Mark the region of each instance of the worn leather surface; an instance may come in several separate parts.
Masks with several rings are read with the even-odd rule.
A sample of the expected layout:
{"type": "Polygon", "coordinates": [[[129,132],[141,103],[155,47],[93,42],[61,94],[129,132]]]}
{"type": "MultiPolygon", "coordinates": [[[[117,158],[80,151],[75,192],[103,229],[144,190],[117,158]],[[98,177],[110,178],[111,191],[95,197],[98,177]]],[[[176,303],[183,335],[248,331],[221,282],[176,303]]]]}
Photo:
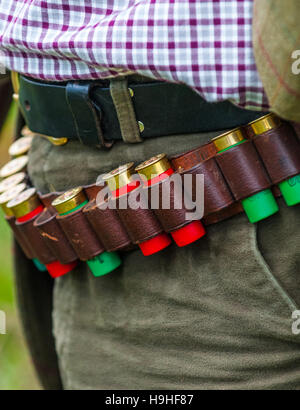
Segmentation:
{"type": "MultiPolygon", "coordinates": [[[[100,120],[102,133],[106,141],[122,139],[118,116],[110,92],[108,82],[92,81],[93,86],[89,91],[90,100],[86,99],[87,93],[81,98],[73,96],[75,89],[71,82],[67,89],[72,91],[71,96],[73,112],[79,118],[75,121],[68,102],[66,87],[67,83],[47,83],[20,76],[20,105],[27,124],[30,129],[38,133],[58,137],[67,137],[73,140],[82,140],[86,144],[98,145],[100,133],[97,125],[100,120]],[[87,121],[90,117],[91,121],[87,121]]],[[[229,102],[209,103],[204,100],[187,86],[183,85],[154,81],[150,79],[148,83],[137,83],[129,77],[128,84],[135,94],[132,99],[137,121],[141,121],[146,129],[140,134],[142,138],[173,135],[177,134],[201,132],[231,128],[247,123],[263,115],[262,113],[240,109],[229,102]]]]}
{"type": "Polygon", "coordinates": [[[80,259],[84,261],[91,259],[105,251],[105,249],[103,245],[97,237],[86,218],[83,214],[81,209],[80,209],[70,214],[63,216],[57,215],[57,220],[70,242],[78,257],[80,259]]]}
{"type": "Polygon", "coordinates": [[[51,192],[46,194],[38,193],[40,201],[44,204],[45,208],[46,207],[53,212],[55,212],[54,208],[51,205],[52,201],[58,196],[61,194],[58,192],[51,192]]]}
{"type": "Polygon", "coordinates": [[[222,172],[225,177],[230,189],[236,200],[241,200],[270,187],[271,183],[263,165],[251,141],[247,141],[219,154],[216,157],[217,162],[220,167],[222,172]]]}
{"type": "Polygon", "coordinates": [[[277,128],[256,136],[250,133],[250,128],[247,129],[249,136],[253,138],[253,142],[263,161],[273,184],[277,184],[294,176],[300,174],[300,143],[295,134],[294,130],[287,122],[283,123],[277,128]]]}
{"type": "Polygon", "coordinates": [[[51,212],[49,209],[45,208],[45,209],[38,217],[35,221],[34,225],[38,230],[42,238],[46,243],[49,248],[55,256],[57,260],[63,264],[67,264],[74,261],[78,258],[75,252],[56,219],[56,214],[51,212]]]}
{"type": "Polygon", "coordinates": [[[14,236],[18,243],[21,248],[28,259],[32,259],[33,257],[33,252],[28,244],[28,240],[17,227],[15,217],[11,216],[10,217],[6,216],[5,218],[8,223],[10,226],[14,234],[14,236]]]}
{"type": "Polygon", "coordinates": [[[129,208],[129,194],[123,195],[119,198],[110,200],[114,203],[118,214],[127,231],[129,237],[134,244],[138,244],[154,237],[163,232],[163,228],[156,217],[154,213],[151,209],[147,209],[147,200],[143,194],[143,188],[139,187],[134,190],[135,194],[139,201],[139,206],[135,209],[129,208]],[[120,209],[121,207],[120,203],[125,204],[121,206],[127,209],[120,209]]]}
{"type": "Polygon", "coordinates": [[[219,222],[223,220],[231,217],[243,211],[241,204],[235,203],[232,195],[221,171],[214,158],[216,156],[217,152],[215,145],[211,142],[209,142],[197,148],[172,157],[171,162],[174,169],[182,174],[191,174],[193,177],[193,187],[192,198],[195,202],[196,184],[196,175],[200,174],[204,175],[204,217],[203,222],[207,225],[219,222]]]}
{"type": "Polygon", "coordinates": [[[193,201],[197,200],[195,196],[196,190],[196,175],[204,175],[204,216],[207,216],[213,213],[223,210],[233,204],[234,200],[232,195],[224,178],[214,158],[211,158],[197,165],[188,171],[189,173],[193,175],[193,201]]]}
{"type": "Polygon", "coordinates": [[[216,146],[211,142],[202,145],[192,150],[173,156],[171,158],[172,167],[179,172],[182,173],[192,168],[200,163],[213,157],[217,154],[216,146]]]}
{"type": "Polygon", "coordinates": [[[33,257],[38,259],[41,263],[45,265],[55,261],[56,259],[54,255],[41,236],[39,231],[34,225],[35,220],[39,217],[37,214],[31,221],[23,222],[16,222],[16,227],[20,230],[21,234],[27,238],[27,243],[30,247],[33,253],[33,257]]]}
{"type": "MultiPolygon", "coordinates": [[[[177,185],[177,182],[169,183],[167,178],[158,183],[144,188],[147,193],[149,200],[149,208],[153,200],[153,196],[157,194],[158,200],[157,204],[159,209],[153,209],[154,213],[167,233],[171,232],[184,226],[192,221],[186,219],[187,208],[185,207],[186,203],[184,201],[185,197],[183,191],[182,179],[177,185]],[[169,197],[171,201],[164,205],[164,199],[169,197]]],[[[193,208],[189,208],[190,212],[193,208]]],[[[180,174],[176,175],[180,177],[180,174]]]]}
{"type": "Polygon", "coordinates": [[[125,228],[120,219],[116,210],[107,208],[108,209],[102,209],[98,207],[95,200],[93,200],[84,208],[83,212],[93,228],[97,236],[104,245],[106,250],[110,252],[125,249],[129,247],[131,243],[129,236],[127,233],[125,228]]]}
{"type": "Polygon", "coordinates": [[[244,212],[243,206],[242,206],[241,202],[234,202],[232,205],[215,213],[213,213],[204,217],[203,220],[204,225],[210,225],[218,223],[244,212]]]}
{"type": "Polygon", "coordinates": [[[102,186],[98,186],[97,184],[89,184],[91,185],[86,185],[83,187],[86,194],[89,200],[92,200],[96,198],[97,196],[97,195],[102,188],[102,186]]]}

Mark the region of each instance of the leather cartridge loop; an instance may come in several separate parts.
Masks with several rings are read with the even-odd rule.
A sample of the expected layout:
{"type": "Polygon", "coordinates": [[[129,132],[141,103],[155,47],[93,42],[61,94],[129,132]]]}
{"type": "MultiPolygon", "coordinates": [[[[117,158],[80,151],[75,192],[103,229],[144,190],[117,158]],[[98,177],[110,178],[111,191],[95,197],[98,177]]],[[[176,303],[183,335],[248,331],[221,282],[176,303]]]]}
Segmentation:
{"type": "Polygon", "coordinates": [[[85,192],[89,200],[91,200],[96,199],[97,195],[101,190],[103,187],[104,186],[99,186],[96,184],[90,184],[92,185],[87,185],[83,186],[85,192]]]}
{"type": "Polygon", "coordinates": [[[118,77],[110,80],[110,91],[116,110],[120,126],[122,138],[124,142],[129,143],[135,143],[142,142],[142,138],[141,138],[137,120],[133,106],[132,99],[129,92],[127,78],[123,77],[118,77]]]}
{"type": "Polygon", "coordinates": [[[193,177],[193,194],[192,198],[195,203],[196,200],[196,175],[204,174],[204,217],[228,207],[234,202],[234,200],[221,172],[214,158],[217,152],[214,143],[209,143],[202,146],[172,158],[172,162],[173,168],[183,175],[186,174],[191,174],[193,177]]]}
{"type": "Polygon", "coordinates": [[[55,212],[55,210],[51,205],[52,201],[62,194],[59,192],[51,192],[47,194],[43,194],[39,193],[39,198],[41,202],[42,202],[44,206],[48,208],[54,212],[55,212]]]}
{"type": "Polygon", "coordinates": [[[33,257],[33,252],[28,242],[22,233],[18,228],[16,225],[16,220],[14,216],[5,216],[6,221],[7,221],[11,228],[15,236],[15,238],[22,249],[24,253],[28,259],[32,259],[34,256],[33,257]]]}
{"type": "Polygon", "coordinates": [[[243,212],[244,212],[243,206],[242,206],[241,202],[234,202],[233,204],[226,208],[221,210],[221,211],[211,214],[203,218],[202,222],[207,226],[210,225],[218,223],[230,218],[243,212]]]}
{"type": "Polygon", "coordinates": [[[101,112],[100,108],[96,106],[90,98],[91,89],[96,86],[96,83],[79,81],[81,82],[68,82],[65,92],[66,92],[66,98],[69,108],[72,113],[76,129],[77,137],[81,143],[94,146],[102,146],[108,148],[112,146],[112,142],[105,141],[101,127],[101,112]]]}
{"type": "MultiPolygon", "coordinates": [[[[135,194],[139,200],[140,206],[136,209],[132,209],[128,201],[129,195],[127,194],[115,199],[110,199],[118,214],[133,244],[138,244],[154,237],[163,232],[163,228],[154,214],[152,210],[148,208],[147,200],[143,194],[143,187],[135,188],[135,194]],[[121,200],[124,205],[124,209],[120,209],[120,204],[121,200]]],[[[133,191],[129,194],[131,195],[133,191]]]]}
{"type": "Polygon", "coordinates": [[[290,122],[290,123],[294,130],[299,141],[300,141],[300,123],[292,122],[290,122]]]}
{"type": "Polygon", "coordinates": [[[85,215],[93,228],[97,236],[104,245],[106,250],[110,252],[119,250],[123,250],[127,248],[131,245],[131,241],[120,219],[116,210],[107,208],[108,209],[102,209],[97,206],[95,198],[87,204],[83,210],[84,215],[85,215]]]}
{"type": "Polygon", "coordinates": [[[16,226],[20,231],[27,239],[27,243],[29,243],[33,253],[33,257],[38,259],[42,264],[46,265],[51,263],[55,261],[56,259],[54,255],[49,248],[37,229],[34,225],[34,221],[37,219],[38,215],[29,221],[23,222],[16,222],[16,226]]]}
{"type": "Polygon", "coordinates": [[[227,150],[216,155],[216,159],[235,199],[240,200],[247,198],[270,187],[271,185],[269,178],[256,150],[251,141],[246,141],[227,150]]]}
{"type": "Polygon", "coordinates": [[[192,175],[193,187],[193,196],[192,198],[195,203],[196,199],[196,175],[204,175],[204,217],[209,215],[220,211],[228,207],[234,203],[234,200],[230,191],[218,166],[214,158],[212,158],[193,167],[193,168],[185,172],[192,175]]]}
{"type": "Polygon", "coordinates": [[[77,256],[57,221],[55,213],[51,213],[49,209],[45,208],[35,221],[34,226],[39,230],[40,234],[47,244],[49,248],[55,256],[58,261],[63,264],[67,264],[72,262],[76,260],[77,256]]]}
{"type": "Polygon", "coordinates": [[[57,215],[56,218],[59,224],[63,230],[69,241],[71,245],[75,251],[79,259],[86,261],[93,258],[98,255],[99,255],[105,251],[105,249],[103,245],[97,237],[95,233],[87,220],[82,212],[82,208],[70,214],[63,216],[57,215]]]}
{"type": "Polygon", "coordinates": [[[287,123],[282,123],[279,127],[268,131],[262,134],[255,136],[251,132],[251,128],[247,126],[247,133],[252,138],[256,148],[262,159],[273,184],[277,184],[294,176],[300,174],[300,143],[292,127],[287,123]]]}
{"type": "Polygon", "coordinates": [[[182,183],[173,182],[169,183],[169,178],[148,187],[144,187],[143,189],[148,191],[149,207],[153,201],[153,199],[157,194],[158,200],[158,209],[153,209],[153,211],[166,232],[168,233],[178,229],[190,223],[192,221],[186,219],[186,213],[192,211],[192,209],[186,210],[184,202],[184,192],[182,183]],[[170,203],[164,204],[164,199],[169,199],[170,203]]]}

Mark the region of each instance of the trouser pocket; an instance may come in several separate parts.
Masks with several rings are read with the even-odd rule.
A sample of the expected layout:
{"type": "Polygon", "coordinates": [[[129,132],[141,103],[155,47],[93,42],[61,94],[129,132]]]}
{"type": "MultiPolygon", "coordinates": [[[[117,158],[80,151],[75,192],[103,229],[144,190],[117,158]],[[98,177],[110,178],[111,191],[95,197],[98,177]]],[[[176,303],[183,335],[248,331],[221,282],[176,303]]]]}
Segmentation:
{"type": "Polygon", "coordinates": [[[300,309],[300,253],[299,249],[300,239],[300,210],[299,206],[291,207],[287,207],[282,199],[278,201],[280,205],[280,212],[268,219],[258,224],[257,229],[257,245],[262,257],[272,273],[280,288],[281,288],[282,296],[287,299],[300,309]]]}

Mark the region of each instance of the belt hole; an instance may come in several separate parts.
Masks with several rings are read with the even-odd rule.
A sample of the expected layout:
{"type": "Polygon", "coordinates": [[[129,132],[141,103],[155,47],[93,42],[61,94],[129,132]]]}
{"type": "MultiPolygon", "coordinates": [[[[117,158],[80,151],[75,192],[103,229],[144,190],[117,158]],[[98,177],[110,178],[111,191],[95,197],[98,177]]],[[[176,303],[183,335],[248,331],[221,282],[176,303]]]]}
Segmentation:
{"type": "Polygon", "coordinates": [[[24,101],[24,106],[26,111],[30,111],[31,107],[30,102],[27,100],[24,101]]]}

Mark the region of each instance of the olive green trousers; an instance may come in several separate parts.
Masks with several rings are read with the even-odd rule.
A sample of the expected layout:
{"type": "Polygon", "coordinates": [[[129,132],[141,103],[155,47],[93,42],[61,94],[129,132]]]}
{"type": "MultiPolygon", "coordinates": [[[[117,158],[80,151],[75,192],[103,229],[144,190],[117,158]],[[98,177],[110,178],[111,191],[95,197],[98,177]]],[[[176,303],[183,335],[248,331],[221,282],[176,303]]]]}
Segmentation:
{"type": "MultiPolygon", "coordinates": [[[[207,236],[186,248],[178,248],[175,244],[156,255],[144,257],[139,249],[122,255],[123,265],[112,273],[100,278],[94,278],[84,262],[72,273],[55,280],[53,295],[45,292],[46,286],[38,284],[46,274],[28,269],[22,276],[23,263],[17,262],[17,283],[21,310],[30,345],[34,338],[41,340],[38,346],[30,348],[47,388],[58,388],[60,376],[64,389],[300,389],[300,335],[292,333],[292,313],[300,308],[300,218],[299,207],[288,208],[280,199],[280,213],[256,225],[251,225],[243,214],[207,228],[207,236]],[[52,343],[50,326],[52,327],[59,366],[59,375],[55,366],[56,354],[51,351],[52,343]],[[47,308],[52,310],[52,324],[47,315],[47,308]],[[43,357],[48,348],[48,361],[43,357]]],[[[87,147],[75,142],[57,148],[43,138],[35,138],[30,154],[29,173],[36,187],[44,193],[94,182],[98,175],[126,162],[133,161],[139,162],[157,153],[175,154],[200,145],[219,133],[183,135],[152,139],[136,144],[116,143],[108,152],[87,147]]]]}

